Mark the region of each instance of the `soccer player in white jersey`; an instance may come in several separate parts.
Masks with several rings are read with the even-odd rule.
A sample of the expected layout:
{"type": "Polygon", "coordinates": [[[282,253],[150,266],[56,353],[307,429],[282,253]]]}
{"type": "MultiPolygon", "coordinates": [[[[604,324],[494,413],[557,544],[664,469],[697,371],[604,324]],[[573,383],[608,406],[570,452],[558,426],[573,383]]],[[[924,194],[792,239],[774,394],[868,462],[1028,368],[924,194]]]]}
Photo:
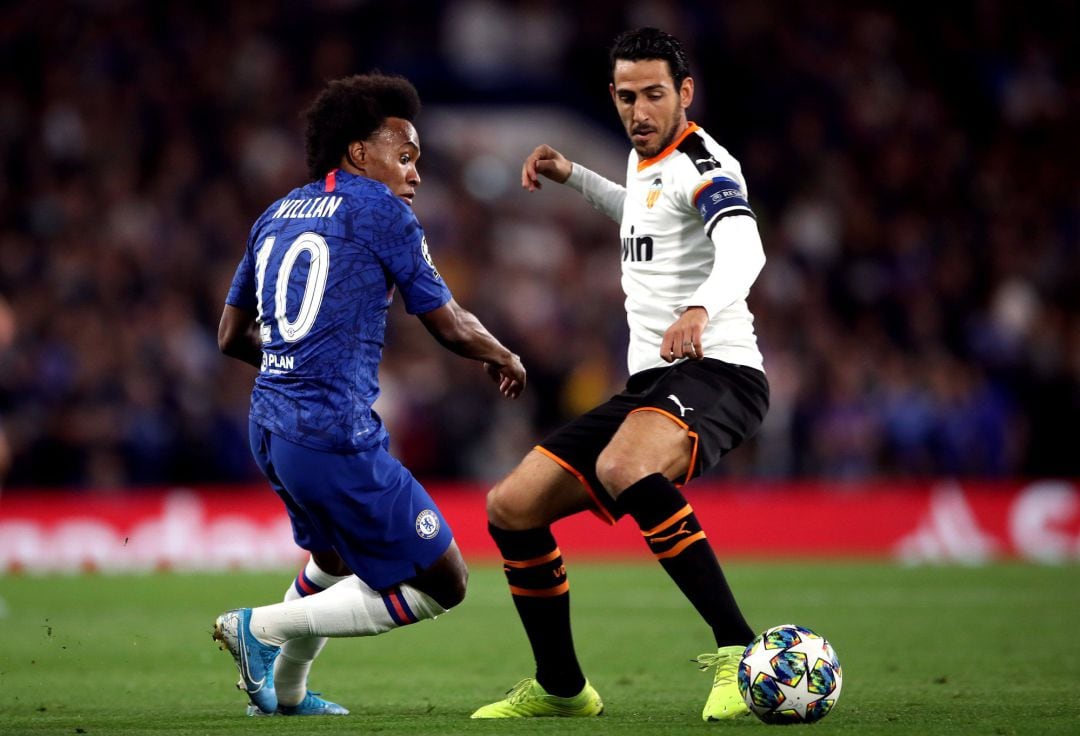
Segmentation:
{"type": "Polygon", "coordinates": [[[768,386],[745,298],[766,260],[739,163],[706,132],[686,118],[695,91],[683,48],[675,38],[652,27],[622,33],[611,50],[611,96],[632,144],[625,187],[608,180],[542,144],[523,163],[522,184],[529,192],[541,188],[541,176],[578,190],[590,204],[620,223],[622,277],[630,336],[627,389],[545,438],[487,495],[489,530],[501,553],[513,600],[537,661],[535,676],[520,681],[505,699],[478,709],[473,718],[599,715],[603,709],[601,698],[582,673],[572,642],[566,570],[550,525],[559,519],[588,509],[610,524],[627,513],[637,522],[651,551],[713,632],[717,649],[697,657],[702,669],[715,667],[713,686],[701,716],[708,722],[747,714],[735,677],[741,653],[754,635],[741,613],[704,531],[679,487],[709,468],[758,429],[768,407],[768,386]]]}

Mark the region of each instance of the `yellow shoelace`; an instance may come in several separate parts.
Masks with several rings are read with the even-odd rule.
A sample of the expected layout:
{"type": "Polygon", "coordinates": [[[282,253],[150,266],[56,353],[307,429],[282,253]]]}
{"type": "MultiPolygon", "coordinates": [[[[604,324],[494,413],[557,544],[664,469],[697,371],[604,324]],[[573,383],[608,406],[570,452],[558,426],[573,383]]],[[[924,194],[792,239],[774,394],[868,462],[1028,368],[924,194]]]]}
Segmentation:
{"type": "Polygon", "coordinates": [[[716,666],[714,683],[723,685],[735,683],[738,667],[738,657],[725,653],[711,652],[699,655],[694,661],[699,665],[699,669],[703,671],[716,666]]]}
{"type": "Polygon", "coordinates": [[[507,699],[510,704],[516,705],[522,702],[531,694],[533,678],[527,678],[520,681],[508,691],[508,697],[507,699]]]}

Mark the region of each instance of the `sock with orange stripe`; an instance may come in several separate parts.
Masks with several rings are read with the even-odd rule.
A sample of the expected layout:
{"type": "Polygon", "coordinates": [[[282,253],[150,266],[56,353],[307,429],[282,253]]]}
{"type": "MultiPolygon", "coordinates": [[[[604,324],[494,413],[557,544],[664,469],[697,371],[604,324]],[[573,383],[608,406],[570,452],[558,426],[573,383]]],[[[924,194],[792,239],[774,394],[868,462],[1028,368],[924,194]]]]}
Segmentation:
{"type": "Polygon", "coordinates": [[[564,563],[555,539],[548,527],[518,531],[501,529],[489,523],[489,532],[504,558],[504,569],[515,606],[528,636],[536,664],[536,679],[549,694],[561,697],[571,697],[580,693],[585,685],[585,678],[577,660],[572,637],[569,607],[569,589],[564,563]]]}
{"type": "MultiPolygon", "coordinates": [[[[274,681],[280,705],[293,706],[301,702],[307,693],[307,680],[312,664],[327,642],[327,638],[319,636],[306,636],[285,642],[274,666],[274,681]]],[[[284,601],[288,602],[319,593],[349,576],[335,576],[322,570],[313,559],[309,560],[285,593],[284,601]]]]}
{"type": "Polygon", "coordinates": [[[735,600],[714,552],[691,507],[678,489],[660,473],[645,477],[625,490],[617,497],[620,508],[633,517],[642,531],[646,542],[665,570],[712,629],[718,646],[750,643],[754,636],[735,600]]]}

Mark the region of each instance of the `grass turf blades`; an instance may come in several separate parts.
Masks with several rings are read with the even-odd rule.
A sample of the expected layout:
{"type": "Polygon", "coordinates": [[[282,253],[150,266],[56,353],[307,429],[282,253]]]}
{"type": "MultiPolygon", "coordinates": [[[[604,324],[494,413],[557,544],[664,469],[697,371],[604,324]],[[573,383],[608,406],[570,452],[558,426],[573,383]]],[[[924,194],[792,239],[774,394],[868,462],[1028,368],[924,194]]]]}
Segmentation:
{"type": "MultiPolygon", "coordinates": [[[[813,727],[815,734],[1035,734],[1075,732],[1080,715],[1074,687],[1080,680],[1073,619],[1080,606],[1080,566],[901,567],[889,564],[828,562],[805,565],[732,561],[725,567],[750,623],[757,629],[792,622],[818,631],[834,644],[844,670],[844,690],[835,712],[813,727]]],[[[353,711],[349,717],[304,719],[305,733],[456,734],[673,734],[712,728],[729,732],[769,728],[751,717],[724,724],[703,724],[699,716],[712,681],[689,660],[710,644],[707,630],[660,569],[650,564],[589,564],[570,561],[575,637],[584,670],[605,701],[605,715],[598,719],[546,719],[487,722],[468,719],[473,709],[502,697],[506,685],[532,673],[529,649],[498,568],[475,563],[465,604],[443,617],[376,638],[332,640],[312,672],[311,687],[353,711]]],[[[235,666],[209,637],[215,615],[228,607],[277,600],[291,574],[259,574],[0,577],[0,732],[7,734],[208,734],[293,733],[293,719],[246,719],[244,694],[234,690],[235,666]]]]}

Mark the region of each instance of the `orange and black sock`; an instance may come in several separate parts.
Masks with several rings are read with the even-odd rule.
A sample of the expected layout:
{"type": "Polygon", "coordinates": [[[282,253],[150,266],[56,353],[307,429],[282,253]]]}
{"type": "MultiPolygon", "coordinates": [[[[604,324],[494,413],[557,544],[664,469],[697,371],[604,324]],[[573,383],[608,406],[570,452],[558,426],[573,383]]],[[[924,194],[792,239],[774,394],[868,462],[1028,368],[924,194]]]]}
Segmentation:
{"type": "Polygon", "coordinates": [[[489,531],[504,559],[504,568],[514,603],[530,641],[537,667],[536,678],[548,693],[562,697],[573,697],[583,689],[585,680],[574,651],[569,612],[569,587],[561,553],[549,527],[517,531],[502,529],[489,524],[489,531]]]}
{"type": "Polygon", "coordinates": [[[712,629],[718,646],[750,643],[754,636],[735,600],[714,552],[691,507],[678,489],[661,474],[657,473],[644,478],[622,492],[618,498],[619,507],[634,518],[651,550],[665,570],[712,629]]]}

